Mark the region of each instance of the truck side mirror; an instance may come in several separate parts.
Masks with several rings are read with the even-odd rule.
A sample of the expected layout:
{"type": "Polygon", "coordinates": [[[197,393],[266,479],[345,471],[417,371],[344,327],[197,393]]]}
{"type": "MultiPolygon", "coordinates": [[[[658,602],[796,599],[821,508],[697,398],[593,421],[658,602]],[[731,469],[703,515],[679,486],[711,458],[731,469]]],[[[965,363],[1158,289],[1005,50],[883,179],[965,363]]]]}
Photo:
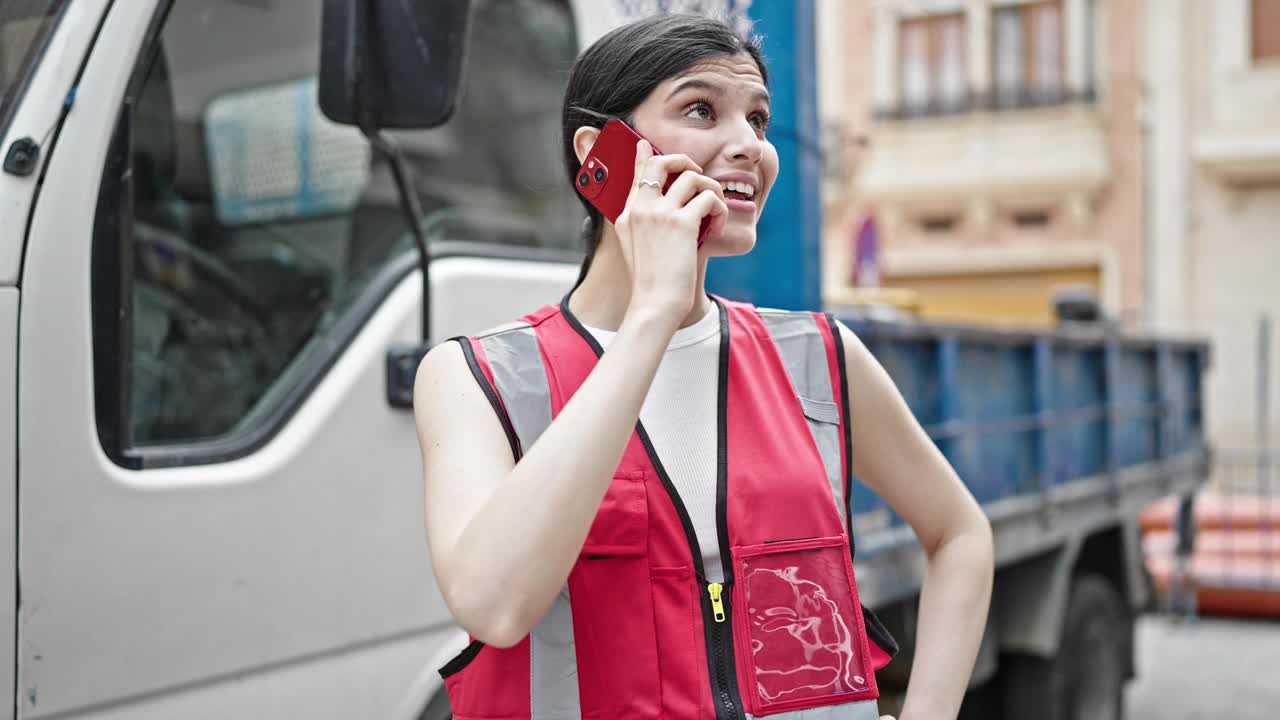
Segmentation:
{"type": "Polygon", "coordinates": [[[395,407],[411,407],[413,371],[431,344],[431,319],[430,253],[420,200],[406,156],[384,129],[427,129],[443,125],[453,114],[461,87],[470,0],[326,0],[323,7],[318,102],[322,112],[335,123],[357,126],[375,151],[389,162],[407,225],[413,236],[418,253],[422,285],[421,308],[421,342],[411,347],[395,347],[388,350],[386,381],[388,402],[395,407]]]}
{"type": "Polygon", "coordinates": [[[444,124],[455,110],[461,82],[470,0],[325,0],[323,9],[318,100],[322,112],[336,123],[358,126],[368,134],[380,129],[427,129],[444,124]]]}

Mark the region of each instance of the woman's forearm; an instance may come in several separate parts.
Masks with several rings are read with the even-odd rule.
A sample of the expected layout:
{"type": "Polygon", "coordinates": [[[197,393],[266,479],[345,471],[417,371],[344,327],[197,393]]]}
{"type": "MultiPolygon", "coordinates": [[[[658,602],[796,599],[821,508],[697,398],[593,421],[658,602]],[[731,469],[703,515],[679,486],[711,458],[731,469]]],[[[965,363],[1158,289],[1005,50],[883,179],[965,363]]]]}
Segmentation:
{"type": "Polygon", "coordinates": [[[490,644],[503,645],[522,639],[555,599],[577,558],[604,495],[634,429],[644,399],[675,325],[663,316],[638,311],[627,317],[610,347],[576,393],[501,484],[501,491],[492,494],[463,530],[449,559],[451,587],[445,589],[458,621],[490,644]]]}
{"type": "Polygon", "coordinates": [[[993,575],[991,528],[984,519],[940,543],[929,556],[927,573],[921,594],[915,651],[908,689],[900,720],[941,720],[955,718],[965,693],[985,627],[991,595],[993,575]]]}

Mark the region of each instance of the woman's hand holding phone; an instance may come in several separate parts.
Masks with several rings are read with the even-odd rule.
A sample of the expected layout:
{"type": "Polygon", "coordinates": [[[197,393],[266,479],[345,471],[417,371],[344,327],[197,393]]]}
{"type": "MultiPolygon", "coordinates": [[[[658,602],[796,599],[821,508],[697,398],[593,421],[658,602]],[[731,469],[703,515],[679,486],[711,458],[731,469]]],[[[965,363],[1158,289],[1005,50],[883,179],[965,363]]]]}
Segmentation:
{"type": "Polygon", "coordinates": [[[723,231],[728,212],[720,183],[700,173],[701,168],[686,155],[654,155],[651,144],[643,140],[637,144],[633,182],[625,207],[614,223],[632,281],[630,308],[650,308],[678,323],[688,315],[694,304],[699,266],[697,242],[703,217],[712,216],[710,235],[717,236],[723,231]],[[676,180],[663,192],[667,177],[678,173],[676,180]]]}

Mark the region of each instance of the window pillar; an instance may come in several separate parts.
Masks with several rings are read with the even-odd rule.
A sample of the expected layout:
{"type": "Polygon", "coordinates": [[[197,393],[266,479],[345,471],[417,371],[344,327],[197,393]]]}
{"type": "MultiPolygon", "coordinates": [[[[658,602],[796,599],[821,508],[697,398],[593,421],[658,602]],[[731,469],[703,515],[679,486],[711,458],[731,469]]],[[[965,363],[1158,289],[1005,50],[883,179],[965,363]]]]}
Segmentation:
{"type": "Polygon", "coordinates": [[[968,39],[968,80],[970,93],[978,97],[983,97],[991,91],[992,55],[990,26],[991,20],[990,0],[967,0],[965,21],[968,39]]]}
{"type": "Polygon", "coordinates": [[[1089,34],[1091,30],[1087,4],[1090,0],[1064,0],[1063,15],[1064,15],[1065,81],[1067,91],[1072,94],[1082,93],[1090,84],[1088,73],[1089,34]]]}
{"type": "Polygon", "coordinates": [[[898,67],[900,62],[898,43],[899,30],[897,13],[892,3],[883,1],[874,5],[873,52],[874,75],[873,80],[873,99],[876,110],[893,110],[899,106],[898,67]]]}

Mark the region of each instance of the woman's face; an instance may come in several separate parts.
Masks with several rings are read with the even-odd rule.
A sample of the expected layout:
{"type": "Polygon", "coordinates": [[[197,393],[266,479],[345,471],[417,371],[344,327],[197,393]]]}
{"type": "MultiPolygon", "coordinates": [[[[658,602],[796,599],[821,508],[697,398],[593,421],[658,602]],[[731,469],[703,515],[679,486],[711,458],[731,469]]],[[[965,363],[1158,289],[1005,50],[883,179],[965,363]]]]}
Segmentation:
{"type": "Polygon", "coordinates": [[[660,84],[636,109],[631,120],[635,129],[666,154],[685,154],[701,167],[705,175],[721,182],[729,212],[723,235],[708,238],[702,249],[710,255],[738,255],[751,251],[756,239],[756,224],[779,169],[776,148],[766,139],[770,110],[769,95],[758,66],[746,53],[711,60],[660,84]]]}

